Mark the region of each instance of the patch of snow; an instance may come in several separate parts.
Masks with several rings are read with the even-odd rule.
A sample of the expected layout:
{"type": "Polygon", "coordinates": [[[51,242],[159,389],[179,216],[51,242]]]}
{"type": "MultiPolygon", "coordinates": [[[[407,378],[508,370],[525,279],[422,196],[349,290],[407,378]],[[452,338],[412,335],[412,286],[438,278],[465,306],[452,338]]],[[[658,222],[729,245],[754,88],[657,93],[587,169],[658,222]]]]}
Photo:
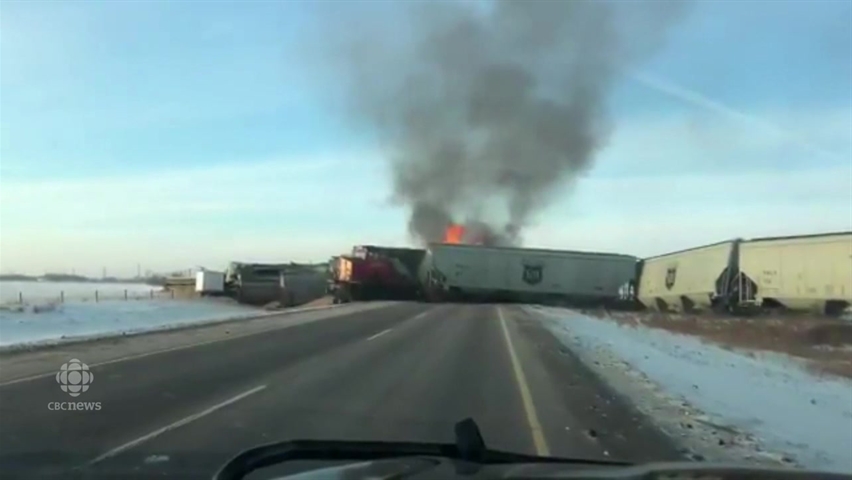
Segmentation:
{"type": "Polygon", "coordinates": [[[128,301],[116,300],[97,303],[70,303],[51,304],[51,308],[38,307],[6,308],[0,310],[0,348],[38,344],[46,344],[75,339],[90,338],[126,334],[177,327],[202,322],[252,317],[266,313],[257,309],[245,306],[198,300],[148,300],[128,301]]]}
{"type": "Polygon", "coordinates": [[[611,320],[595,319],[567,309],[532,307],[526,309],[537,316],[566,346],[570,347],[607,381],[660,424],[663,429],[702,457],[726,461],[787,463],[815,469],[852,473],[852,382],[838,377],[817,377],[806,370],[803,363],[788,356],[767,352],[741,352],[706,343],[697,338],[642,326],[624,327],[611,320]]]}

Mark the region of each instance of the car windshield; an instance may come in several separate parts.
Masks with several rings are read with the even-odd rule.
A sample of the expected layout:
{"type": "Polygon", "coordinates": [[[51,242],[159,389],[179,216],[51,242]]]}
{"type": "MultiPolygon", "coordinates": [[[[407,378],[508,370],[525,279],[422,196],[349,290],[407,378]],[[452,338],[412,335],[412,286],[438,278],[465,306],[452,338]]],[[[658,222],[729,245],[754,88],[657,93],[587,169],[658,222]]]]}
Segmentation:
{"type": "Polygon", "coordinates": [[[94,478],[210,478],[229,458],[260,444],[294,439],[453,442],[456,422],[472,417],[491,449],[532,455],[632,462],[689,461],[852,473],[852,7],[849,1],[594,0],[119,1],[9,1],[0,7],[0,476],[32,478],[81,472],[94,478]]]}

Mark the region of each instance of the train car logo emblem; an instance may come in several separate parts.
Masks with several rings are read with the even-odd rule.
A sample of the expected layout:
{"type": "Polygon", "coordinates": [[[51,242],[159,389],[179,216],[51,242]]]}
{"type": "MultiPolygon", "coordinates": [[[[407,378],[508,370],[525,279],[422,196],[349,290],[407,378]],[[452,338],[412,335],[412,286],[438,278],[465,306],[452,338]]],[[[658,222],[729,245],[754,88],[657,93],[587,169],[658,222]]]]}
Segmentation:
{"type": "Polygon", "coordinates": [[[667,289],[671,290],[675,284],[677,271],[677,266],[676,265],[667,268],[665,279],[665,285],[667,289]]]}
{"type": "Polygon", "coordinates": [[[522,278],[524,282],[531,285],[535,285],[541,283],[543,279],[543,265],[524,264],[522,278]]]}

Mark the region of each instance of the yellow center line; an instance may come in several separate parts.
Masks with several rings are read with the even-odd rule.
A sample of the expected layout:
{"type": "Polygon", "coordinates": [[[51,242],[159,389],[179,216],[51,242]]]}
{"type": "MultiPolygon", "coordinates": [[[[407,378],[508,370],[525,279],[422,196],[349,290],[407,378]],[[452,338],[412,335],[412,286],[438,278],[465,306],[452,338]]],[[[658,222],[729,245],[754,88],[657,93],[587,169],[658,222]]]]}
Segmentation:
{"type": "Polygon", "coordinates": [[[519,360],[515,351],[513,343],[501,308],[497,305],[497,311],[516,379],[520,392],[528,424],[531,431],[533,441],[537,454],[541,456],[550,456],[550,451],[544,433],[541,427],[529,387],[519,360]]]}

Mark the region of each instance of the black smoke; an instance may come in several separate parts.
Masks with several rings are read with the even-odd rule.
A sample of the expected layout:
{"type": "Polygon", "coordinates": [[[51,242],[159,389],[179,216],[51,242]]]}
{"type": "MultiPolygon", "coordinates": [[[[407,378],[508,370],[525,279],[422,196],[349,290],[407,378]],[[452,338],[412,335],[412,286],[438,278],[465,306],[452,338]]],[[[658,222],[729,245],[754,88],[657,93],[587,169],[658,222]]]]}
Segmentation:
{"type": "Polygon", "coordinates": [[[337,38],[345,40],[335,57],[354,120],[371,128],[385,146],[393,177],[393,201],[409,209],[409,230],[419,241],[440,241],[449,223],[462,223],[492,244],[520,244],[522,231],[540,211],[591,167],[596,154],[605,144],[612,130],[606,105],[616,81],[660,47],[668,29],[683,14],[684,2],[575,0],[532,0],[457,2],[444,0],[425,3],[398,2],[399,11],[389,9],[373,12],[374,24],[355,18],[337,38]]]}

